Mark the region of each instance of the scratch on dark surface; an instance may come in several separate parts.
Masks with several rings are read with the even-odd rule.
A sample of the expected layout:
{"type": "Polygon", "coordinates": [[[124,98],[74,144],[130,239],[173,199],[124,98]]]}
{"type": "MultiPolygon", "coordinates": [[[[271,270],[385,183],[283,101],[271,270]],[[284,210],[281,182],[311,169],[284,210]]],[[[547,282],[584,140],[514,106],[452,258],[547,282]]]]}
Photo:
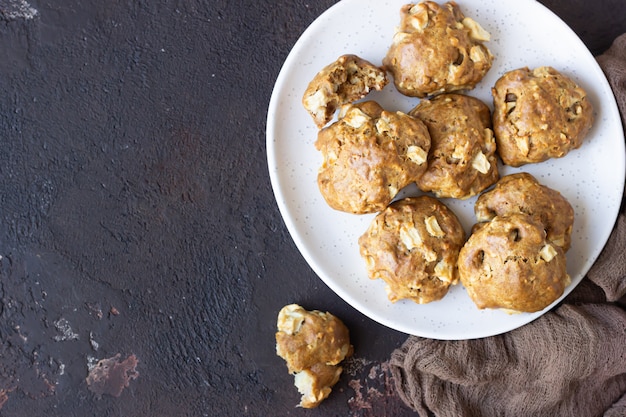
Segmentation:
{"type": "Polygon", "coordinates": [[[121,354],[117,353],[114,357],[99,360],[97,364],[91,368],[86,379],[89,390],[95,394],[99,399],[103,394],[119,397],[124,389],[129,386],[130,380],[136,379],[139,375],[136,369],[138,361],[134,353],[121,362],[119,359],[121,354]]]}
{"type": "Polygon", "coordinates": [[[0,389],[0,411],[8,399],[8,392],[12,391],[10,390],[12,389],[0,389]]]}
{"type": "MultiPolygon", "coordinates": [[[[103,335],[114,335],[117,330],[111,317],[101,320],[93,316],[89,310],[78,308],[86,300],[88,305],[100,305],[114,299],[117,305],[121,305],[120,300],[105,287],[96,285],[75,275],[59,263],[63,260],[56,255],[48,252],[32,253],[15,252],[0,256],[0,404],[2,415],[13,416],[17,410],[24,409],[20,402],[29,399],[43,401],[68,395],[64,388],[75,375],[82,375],[84,367],[83,357],[95,348],[92,334],[103,335]]],[[[112,336],[116,349],[126,348],[118,337],[112,336]]],[[[34,412],[26,415],[45,415],[34,412]]],[[[83,376],[75,379],[85,380],[83,376]]]]}
{"type": "Polygon", "coordinates": [[[27,2],[23,0],[0,0],[0,18],[8,21],[12,20],[21,19],[29,20],[34,18],[38,16],[39,14],[38,10],[34,8],[27,2]]]}
{"type": "Polygon", "coordinates": [[[381,417],[401,415],[403,411],[406,414],[406,408],[399,397],[395,393],[393,379],[388,362],[369,362],[361,359],[357,364],[354,374],[355,378],[348,382],[348,386],[354,390],[355,395],[348,402],[351,417],[381,417]]]}
{"type": "Polygon", "coordinates": [[[46,335],[46,326],[41,319],[43,293],[32,287],[24,288],[25,277],[28,273],[20,262],[16,262],[12,256],[0,256],[0,280],[2,284],[0,291],[0,363],[0,406],[4,406],[8,399],[8,393],[16,391],[30,398],[43,398],[54,394],[60,371],[60,366],[58,361],[50,356],[41,349],[42,341],[51,336],[46,335]],[[40,327],[29,326],[31,322],[36,322],[40,327]],[[22,289],[21,295],[14,289],[22,289]]]}

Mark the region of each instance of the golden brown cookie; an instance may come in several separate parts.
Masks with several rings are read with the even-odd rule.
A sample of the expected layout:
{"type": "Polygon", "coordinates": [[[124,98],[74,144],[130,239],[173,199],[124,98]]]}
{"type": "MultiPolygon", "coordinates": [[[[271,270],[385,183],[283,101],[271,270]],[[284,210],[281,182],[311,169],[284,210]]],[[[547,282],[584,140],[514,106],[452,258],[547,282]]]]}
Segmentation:
{"type": "Polygon", "coordinates": [[[375,217],[368,229],[359,239],[360,253],[365,261],[368,274],[371,279],[381,279],[385,281],[389,300],[393,302],[402,299],[409,299],[421,304],[441,299],[446,295],[450,286],[459,282],[456,265],[458,253],[465,240],[465,232],[456,215],[440,201],[432,197],[424,195],[417,197],[410,197],[395,202],[375,217]]]}
{"type": "Polygon", "coordinates": [[[534,69],[522,68],[505,73],[495,84],[492,90],[494,108],[493,123],[499,155],[505,164],[517,167],[529,163],[537,163],[552,158],[562,157],[572,150],[580,147],[593,122],[593,109],[585,91],[572,80],[553,68],[545,66],[534,69]]]}
{"type": "Polygon", "coordinates": [[[503,309],[514,312],[535,312],[543,309],[561,296],[570,279],[566,271],[566,257],[562,249],[546,239],[544,228],[534,217],[518,213],[501,217],[497,216],[474,231],[460,251],[458,261],[459,276],[470,297],[480,309],[488,308],[503,309]]]}
{"type": "Polygon", "coordinates": [[[485,75],[492,65],[493,56],[483,42],[490,39],[490,34],[471,18],[465,17],[456,3],[451,1],[441,5],[430,0],[416,4],[406,4],[401,9],[401,22],[383,62],[384,67],[392,74],[396,88],[405,95],[417,97],[424,97],[436,94],[473,88],[485,75]]]}
{"type": "Polygon", "coordinates": [[[437,96],[429,100],[422,100],[409,114],[422,120],[428,128],[431,139],[431,147],[428,159],[428,168],[416,183],[422,191],[433,192],[438,197],[449,197],[463,199],[476,195],[497,181],[499,177],[496,154],[496,145],[491,128],[490,111],[486,104],[475,98],[464,95],[451,93],[437,96]]]}
{"type": "Polygon", "coordinates": [[[571,240],[571,235],[574,219],[574,211],[572,206],[559,192],[541,184],[530,174],[522,172],[504,176],[497,182],[495,187],[479,196],[475,204],[475,212],[478,222],[486,222],[491,220],[496,216],[504,216],[514,213],[521,213],[533,216],[542,224],[546,232],[546,239],[566,251],[570,248],[571,240]]]}
{"type": "Polygon", "coordinates": [[[400,112],[388,112],[375,102],[369,101],[352,105],[343,106],[337,121],[320,131],[315,146],[323,155],[323,162],[318,173],[318,186],[327,203],[334,209],[357,214],[377,212],[385,208],[402,188],[416,181],[426,169],[428,152],[430,148],[430,137],[427,129],[422,122],[400,112]]]}
{"type": "Polygon", "coordinates": [[[332,386],[338,381],[342,370],[339,363],[352,354],[353,348],[349,339],[349,331],[342,321],[328,312],[324,313],[316,310],[308,311],[296,304],[290,304],[280,310],[277,321],[276,346],[277,355],[285,360],[290,373],[295,375],[294,383],[302,395],[300,406],[304,408],[315,408],[330,394],[332,386]]]}
{"type": "Polygon", "coordinates": [[[372,90],[382,90],[388,82],[386,71],[355,55],[348,54],[340,57],[334,62],[328,65],[318,72],[308,85],[304,93],[302,100],[303,105],[313,119],[318,128],[321,128],[331,121],[335,112],[340,106],[354,102],[364,97],[372,90]]]}

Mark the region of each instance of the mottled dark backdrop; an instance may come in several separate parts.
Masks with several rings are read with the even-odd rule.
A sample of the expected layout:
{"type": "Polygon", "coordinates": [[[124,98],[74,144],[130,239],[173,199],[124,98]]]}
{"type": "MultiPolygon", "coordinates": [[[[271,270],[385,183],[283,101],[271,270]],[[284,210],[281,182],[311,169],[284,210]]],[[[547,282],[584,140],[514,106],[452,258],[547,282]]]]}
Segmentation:
{"type": "MultiPolygon", "coordinates": [[[[385,362],[389,354],[406,336],[377,325],[345,304],[314,275],[296,249],[277,211],[267,172],[265,149],[266,111],[273,84],[285,57],[305,27],[336,1],[321,1],[75,0],[0,0],[0,416],[385,416],[413,415],[394,395],[385,362]],[[333,394],[318,410],[295,409],[299,397],[283,363],[274,353],[275,319],[280,306],[292,302],[336,313],[351,327],[356,354],[333,394]]],[[[626,31],[626,15],[622,0],[583,1],[545,0],[548,5],[577,31],[595,54],[605,50],[616,35],[626,31]]]]}

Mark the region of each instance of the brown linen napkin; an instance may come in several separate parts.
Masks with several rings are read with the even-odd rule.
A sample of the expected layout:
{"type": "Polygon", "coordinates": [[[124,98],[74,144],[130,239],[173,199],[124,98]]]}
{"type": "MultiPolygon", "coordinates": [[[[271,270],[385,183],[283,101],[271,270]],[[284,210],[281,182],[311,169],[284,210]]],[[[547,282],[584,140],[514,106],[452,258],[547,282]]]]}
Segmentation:
{"type": "MultiPolygon", "coordinates": [[[[398,393],[404,402],[424,417],[432,415],[456,417],[523,416],[602,416],[609,417],[626,416],[626,216],[622,207],[615,228],[602,253],[586,277],[559,306],[530,324],[502,335],[482,339],[463,341],[439,341],[410,336],[402,347],[392,353],[390,364],[398,393]]],[[[626,127],[626,34],[623,34],[598,60],[612,86],[626,127]]]]}

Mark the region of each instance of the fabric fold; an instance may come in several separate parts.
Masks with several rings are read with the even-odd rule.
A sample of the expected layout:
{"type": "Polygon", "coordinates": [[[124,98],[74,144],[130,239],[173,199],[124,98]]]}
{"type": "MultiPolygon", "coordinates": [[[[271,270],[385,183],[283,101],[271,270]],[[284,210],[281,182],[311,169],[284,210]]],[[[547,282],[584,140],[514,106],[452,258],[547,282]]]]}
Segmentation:
{"type": "Polygon", "coordinates": [[[546,314],[532,323],[501,336],[465,341],[439,341],[410,336],[401,348],[393,352],[390,363],[399,394],[404,401],[421,415],[451,416],[588,416],[599,415],[620,400],[626,389],[626,311],[612,304],[564,304],[552,313],[546,314]]]}

